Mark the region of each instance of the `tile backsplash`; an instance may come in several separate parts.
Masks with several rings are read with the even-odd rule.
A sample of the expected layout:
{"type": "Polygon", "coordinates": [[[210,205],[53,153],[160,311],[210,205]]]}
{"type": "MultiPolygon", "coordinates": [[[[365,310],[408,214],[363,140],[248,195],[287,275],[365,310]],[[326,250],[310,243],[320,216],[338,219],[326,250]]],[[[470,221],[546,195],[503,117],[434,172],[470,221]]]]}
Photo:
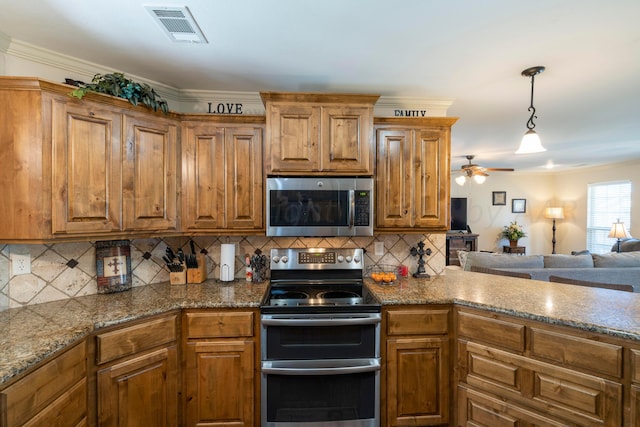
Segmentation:
{"type": "MultiPolygon", "coordinates": [[[[79,242],[36,245],[0,245],[0,310],[97,293],[95,246],[94,242],[79,242]],[[11,268],[11,253],[29,254],[31,259],[31,273],[14,275],[11,268]]],[[[365,267],[403,264],[408,265],[411,274],[417,270],[417,258],[410,255],[410,249],[422,241],[433,253],[425,258],[425,267],[428,274],[437,275],[445,273],[446,234],[390,234],[370,237],[345,237],[317,238],[246,236],[224,236],[194,237],[196,250],[206,254],[208,278],[214,280],[219,279],[220,245],[224,243],[236,243],[235,278],[244,281],[245,270],[244,253],[253,254],[257,248],[267,255],[270,249],[276,247],[361,247],[365,249],[365,267]],[[375,255],[375,242],[384,242],[384,256],[375,255]]],[[[153,283],[168,282],[169,274],[162,259],[168,244],[175,250],[180,248],[190,254],[189,239],[184,237],[166,238],[134,239],[131,244],[132,283],[134,287],[153,283]]]]}

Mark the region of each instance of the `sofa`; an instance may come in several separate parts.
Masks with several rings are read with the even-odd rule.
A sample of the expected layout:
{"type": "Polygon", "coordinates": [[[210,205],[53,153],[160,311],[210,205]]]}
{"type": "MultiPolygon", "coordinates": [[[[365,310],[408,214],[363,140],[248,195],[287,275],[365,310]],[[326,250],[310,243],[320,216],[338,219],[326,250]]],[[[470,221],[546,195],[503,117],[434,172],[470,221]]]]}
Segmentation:
{"type": "Polygon", "coordinates": [[[567,255],[563,254],[543,255],[527,255],[523,256],[507,254],[459,251],[458,255],[461,263],[461,268],[466,271],[470,271],[473,266],[517,272],[529,273],[534,280],[549,281],[549,276],[556,276],[586,281],[617,284],[626,284],[634,286],[634,292],[640,292],[640,251],[624,252],[616,253],[567,255]]]}
{"type": "MultiPolygon", "coordinates": [[[[620,252],[640,251],[640,239],[634,238],[625,238],[620,240],[620,252]]],[[[618,246],[617,241],[611,248],[611,252],[618,252],[618,246]]]]}

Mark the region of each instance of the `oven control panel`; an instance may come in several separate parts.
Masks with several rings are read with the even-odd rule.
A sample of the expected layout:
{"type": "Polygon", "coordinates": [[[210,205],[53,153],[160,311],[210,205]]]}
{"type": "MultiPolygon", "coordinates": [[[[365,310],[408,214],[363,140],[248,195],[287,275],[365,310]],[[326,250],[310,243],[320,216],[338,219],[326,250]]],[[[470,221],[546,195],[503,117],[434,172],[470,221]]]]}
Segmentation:
{"type": "Polygon", "coordinates": [[[271,250],[271,259],[270,266],[272,270],[303,269],[339,269],[343,270],[352,269],[363,269],[363,250],[360,248],[349,249],[341,248],[293,248],[287,249],[277,248],[271,250]]]}
{"type": "Polygon", "coordinates": [[[311,252],[302,252],[298,254],[298,264],[332,264],[336,262],[336,256],[335,252],[317,252],[319,253],[311,252]]]}

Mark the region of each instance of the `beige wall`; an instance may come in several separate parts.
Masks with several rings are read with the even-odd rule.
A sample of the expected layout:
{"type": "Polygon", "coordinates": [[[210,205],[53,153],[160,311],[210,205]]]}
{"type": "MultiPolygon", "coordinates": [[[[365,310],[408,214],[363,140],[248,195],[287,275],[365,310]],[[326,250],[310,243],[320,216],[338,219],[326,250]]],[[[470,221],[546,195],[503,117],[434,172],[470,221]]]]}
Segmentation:
{"type": "Polygon", "coordinates": [[[523,224],[528,236],[520,241],[527,249],[527,254],[540,254],[551,253],[552,245],[552,221],[543,217],[544,208],[550,206],[564,206],[566,219],[557,221],[556,240],[556,253],[568,253],[586,248],[586,233],[587,187],[590,183],[625,180],[632,180],[632,216],[630,232],[631,236],[640,236],[640,201],[637,188],[640,184],[640,158],[631,161],[592,168],[579,168],[571,171],[551,173],[539,173],[497,172],[488,177],[484,184],[467,183],[462,188],[451,180],[451,197],[468,197],[468,222],[473,232],[480,234],[478,244],[479,250],[502,251],[501,246],[507,242],[499,238],[502,227],[515,220],[523,224]],[[527,202],[527,211],[524,215],[511,213],[511,202],[512,198],[525,198],[527,202]],[[492,191],[507,191],[507,206],[492,206],[492,191]]]}

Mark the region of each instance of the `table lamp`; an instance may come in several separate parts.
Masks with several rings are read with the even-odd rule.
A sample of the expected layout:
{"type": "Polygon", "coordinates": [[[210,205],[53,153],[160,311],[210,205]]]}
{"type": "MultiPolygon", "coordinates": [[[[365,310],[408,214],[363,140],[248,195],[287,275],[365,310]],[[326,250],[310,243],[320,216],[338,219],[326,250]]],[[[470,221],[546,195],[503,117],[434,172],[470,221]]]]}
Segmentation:
{"type": "Polygon", "coordinates": [[[617,238],[617,251],[619,254],[620,248],[621,238],[626,238],[630,237],[625,228],[623,223],[618,218],[618,222],[613,223],[610,231],[608,235],[609,238],[617,238]]]}
{"type": "Polygon", "coordinates": [[[552,254],[555,254],[556,238],[555,239],[556,227],[556,219],[564,219],[564,212],[562,207],[549,207],[545,209],[545,217],[553,220],[552,233],[552,254]]]}

